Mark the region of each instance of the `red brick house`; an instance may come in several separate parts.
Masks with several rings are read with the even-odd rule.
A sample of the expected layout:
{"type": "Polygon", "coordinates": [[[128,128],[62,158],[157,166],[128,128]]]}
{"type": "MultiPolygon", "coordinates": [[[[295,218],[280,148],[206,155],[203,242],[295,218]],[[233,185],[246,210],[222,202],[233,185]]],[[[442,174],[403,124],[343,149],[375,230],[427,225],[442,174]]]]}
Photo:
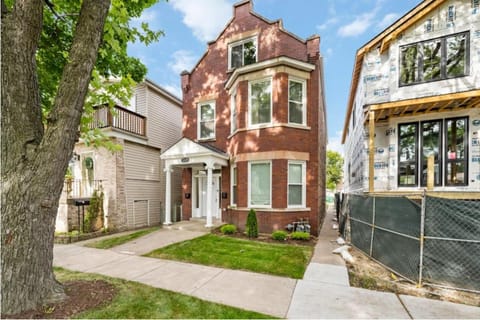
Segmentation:
{"type": "MultiPolygon", "coordinates": [[[[183,167],[183,182],[182,219],[206,218],[206,227],[212,226],[213,218],[235,224],[240,230],[244,229],[247,215],[250,208],[256,209],[260,233],[283,229],[287,224],[302,220],[308,220],[313,234],[317,235],[324,216],[325,204],[325,164],[326,128],[322,60],[319,50],[320,38],[316,35],[304,40],[283,29],[281,20],[270,21],[252,11],[252,1],[243,1],[234,5],[232,18],[216,40],[209,43],[207,51],[190,73],[183,71],[181,81],[183,93],[183,139],[162,154],[167,174],[167,193],[169,192],[168,175],[173,167],[183,167]]],[[[170,212],[171,204],[166,201],[166,212],[170,212]]],[[[166,216],[166,224],[171,221],[166,216]]]]}

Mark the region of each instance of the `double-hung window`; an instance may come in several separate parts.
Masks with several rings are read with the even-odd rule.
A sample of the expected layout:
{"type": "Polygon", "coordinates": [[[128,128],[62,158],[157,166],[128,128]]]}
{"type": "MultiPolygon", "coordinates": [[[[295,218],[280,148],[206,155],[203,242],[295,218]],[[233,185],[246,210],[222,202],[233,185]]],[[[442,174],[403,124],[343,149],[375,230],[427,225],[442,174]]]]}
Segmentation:
{"type": "Polygon", "coordinates": [[[291,208],[299,207],[304,208],[306,205],[306,163],[303,161],[288,161],[288,207],[291,208]]]}
{"type": "Polygon", "coordinates": [[[252,37],[233,43],[229,45],[229,69],[236,68],[255,63],[257,62],[257,42],[256,37],[252,37]]]}
{"type": "Polygon", "coordinates": [[[249,190],[248,199],[249,207],[266,208],[271,208],[271,161],[255,161],[253,162],[249,162],[249,190]]]}
{"type": "Polygon", "coordinates": [[[249,125],[254,126],[271,123],[272,115],[272,78],[249,82],[249,109],[248,113],[249,117],[249,125]]]}
{"type": "Polygon", "coordinates": [[[215,102],[211,101],[209,102],[205,102],[197,104],[198,112],[198,139],[200,140],[215,139],[215,119],[216,115],[215,108],[215,102]]]}
{"type": "Polygon", "coordinates": [[[400,47],[400,71],[399,84],[400,86],[465,76],[469,74],[469,32],[465,32],[412,44],[407,45],[400,47]]]}
{"type": "Polygon", "coordinates": [[[289,79],[288,91],[289,95],[288,97],[289,103],[289,123],[299,124],[306,125],[306,84],[304,80],[289,79]]]}

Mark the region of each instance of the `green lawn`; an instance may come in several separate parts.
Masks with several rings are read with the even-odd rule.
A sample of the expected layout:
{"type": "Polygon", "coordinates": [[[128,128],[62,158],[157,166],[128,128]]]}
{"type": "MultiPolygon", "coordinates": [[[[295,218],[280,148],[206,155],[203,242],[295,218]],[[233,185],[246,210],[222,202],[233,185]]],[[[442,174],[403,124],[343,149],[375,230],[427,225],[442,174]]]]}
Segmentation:
{"type": "Polygon", "coordinates": [[[298,279],[302,278],[312,254],[313,248],[309,246],[298,246],[282,244],[274,244],[266,243],[250,240],[244,240],[210,234],[201,237],[175,244],[155,250],[145,255],[149,257],[168,259],[233,269],[238,269],[289,277],[298,279]]]}
{"type": "Polygon", "coordinates": [[[171,292],[166,290],[154,288],[140,283],[102,276],[95,274],[89,274],[69,271],[61,268],[55,268],[55,272],[57,279],[61,282],[80,280],[104,280],[114,285],[118,291],[112,302],[108,303],[99,309],[86,311],[75,315],[75,318],[102,319],[124,319],[129,318],[170,319],[175,318],[190,319],[194,318],[209,319],[251,319],[272,318],[271,316],[227,306],[202,300],[181,294],[171,292]]]}
{"type": "Polygon", "coordinates": [[[92,242],[85,244],[85,246],[100,249],[107,249],[123,244],[127,242],[146,235],[152,232],[159,230],[160,227],[154,227],[145,229],[129,234],[121,236],[114,237],[103,239],[98,241],[92,242]]]}

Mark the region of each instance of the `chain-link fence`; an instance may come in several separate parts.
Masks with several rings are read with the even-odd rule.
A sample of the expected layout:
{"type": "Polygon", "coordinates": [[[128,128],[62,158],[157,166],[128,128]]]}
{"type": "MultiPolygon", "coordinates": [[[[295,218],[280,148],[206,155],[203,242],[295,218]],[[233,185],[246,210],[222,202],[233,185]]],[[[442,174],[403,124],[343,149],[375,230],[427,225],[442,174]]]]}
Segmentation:
{"type": "Polygon", "coordinates": [[[419,201],[400,196],[372,196],[344,194],[340,203],[340,230],[351,242],[357,248],[398,274],[411,281],[420,284],[424,283],[472,291],[480,292],[480,232],[480,200],[448,199],[423,195],[419,201]],[[342,228],[347,223],[350,228],[342,228]]]}

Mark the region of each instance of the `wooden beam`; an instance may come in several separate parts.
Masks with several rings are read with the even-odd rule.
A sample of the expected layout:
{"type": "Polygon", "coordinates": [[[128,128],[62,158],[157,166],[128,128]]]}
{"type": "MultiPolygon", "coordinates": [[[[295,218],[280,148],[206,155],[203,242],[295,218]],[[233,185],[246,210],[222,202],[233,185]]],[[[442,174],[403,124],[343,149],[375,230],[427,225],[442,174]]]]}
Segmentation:
{"type": "Polygon", "coordinates": [[[480,89],[475,90],[464,92],[456,93],[441,95],[410,99],[390,102],[375,104],[369,106],[370,110],[376,111],[384,109],[388,109],[407,106],[411,105],[432,103],[439,102],[444,102],[450,100],[455,100],[469,98],[478,98],[480,95],[480,89]]]}
{"type": "Polygon", "coordinates": [[[430,155],[428,158],[427,163],[427,189],[428,191],[432,191],[434,187],[434,155],[430,155]]]}
{"type": "Polygon", "coordinates": [[[370,111],[369,114],[369,192],[374,192],[374,158],[375,154],[374,150],[375,126],[375,111],[370,111]]]}

